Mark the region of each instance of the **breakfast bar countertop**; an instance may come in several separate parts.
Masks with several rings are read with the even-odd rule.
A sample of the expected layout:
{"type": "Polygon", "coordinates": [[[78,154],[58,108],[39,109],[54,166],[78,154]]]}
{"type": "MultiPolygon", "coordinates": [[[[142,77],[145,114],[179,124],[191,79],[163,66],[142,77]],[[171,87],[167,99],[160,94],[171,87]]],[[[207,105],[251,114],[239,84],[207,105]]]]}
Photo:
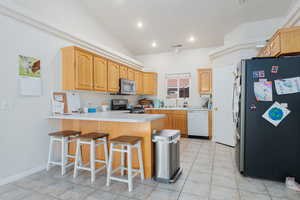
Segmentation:
{"type": "Polygon", "coordinates": [[[100,121],[115,122],[127,122],[140,123],[149,122],[155,120],[162,119],[160,118],[164,118],[167,116],[164,114],[132,114],[127,112],[121,111],[110,111],[106,112],[88,113],[78,114],[80,113],[72,114],[54,114],[47,117],[50,119],[60,119],[81,120],[100,121]]]}

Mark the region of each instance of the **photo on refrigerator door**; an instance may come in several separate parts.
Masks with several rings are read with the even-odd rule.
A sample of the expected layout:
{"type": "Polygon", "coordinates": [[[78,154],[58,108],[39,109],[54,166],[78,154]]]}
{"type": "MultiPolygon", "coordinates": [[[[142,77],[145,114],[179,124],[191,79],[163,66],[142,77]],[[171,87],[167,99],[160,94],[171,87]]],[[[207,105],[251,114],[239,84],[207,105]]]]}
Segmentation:
{"type": "Polygon", "coordinates": [[[260,81],[258,82],[254,82],[254,90],[255,96],[257,101],[271,101],[273,100],[272,91],[272,81],[260,81]]]}

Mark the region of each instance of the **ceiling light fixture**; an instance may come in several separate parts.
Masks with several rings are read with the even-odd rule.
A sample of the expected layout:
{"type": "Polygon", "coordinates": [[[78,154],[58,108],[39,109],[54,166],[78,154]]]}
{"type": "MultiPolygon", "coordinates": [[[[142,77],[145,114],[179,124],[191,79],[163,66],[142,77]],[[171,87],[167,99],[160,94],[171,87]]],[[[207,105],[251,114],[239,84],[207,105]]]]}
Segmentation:
{"type": "Polygon", "coordinates": [[[183,45],[179,44],[175,44],[177,45],[173,45],[171,46],[173,50],[173,53],[176,55],[180,53],[182,48],[183,48],[183,45]]]}
{"type": "Polygon", "coordinates": [[[152,45],[153,48],[157,47],[157,44],[154,40],[151,45],[152,45]]]}
{"type": "Polygon", "coordinates": [[[190,42],[195,42],[195,37],[193,36],[189,36],[191,37],[187,40],[190,42]]]}
{"type": "Polygon", "coordinates": [[[137,27],[141,29],[142,27],[143,29],[143,24],[140,20],[137,24],[137,27]]]}

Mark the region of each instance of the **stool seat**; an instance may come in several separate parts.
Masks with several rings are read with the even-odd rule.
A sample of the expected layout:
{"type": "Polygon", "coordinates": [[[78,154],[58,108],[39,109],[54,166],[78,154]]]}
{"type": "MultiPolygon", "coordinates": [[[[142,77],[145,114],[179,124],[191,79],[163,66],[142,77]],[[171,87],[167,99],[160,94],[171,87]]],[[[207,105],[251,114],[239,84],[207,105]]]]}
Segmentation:
{"type": "Polygon", "coordinates": [[[105,133],[103,133],[91,132],[93,133],[83,134],[77,137],[78,139],[85,140],[96,140],[100,138],[107,137],[108,137],[109,134],[105,133]]]}
{"type": "Polygon", "coordinates": [[[50,136],[59,137],[66,137],[80,135],[81,133],[80,131],[66,130],[62,131],[60,131],[47,134],[50,136]]]}
{"type": "Polygon", "coordinates": [[[120,144],[130,145],[134,145],[138,143],[138,142],[142,140],[142,138],[137,136],[121,136],[114,138],[110,140],[111,143],[120,144]]]}

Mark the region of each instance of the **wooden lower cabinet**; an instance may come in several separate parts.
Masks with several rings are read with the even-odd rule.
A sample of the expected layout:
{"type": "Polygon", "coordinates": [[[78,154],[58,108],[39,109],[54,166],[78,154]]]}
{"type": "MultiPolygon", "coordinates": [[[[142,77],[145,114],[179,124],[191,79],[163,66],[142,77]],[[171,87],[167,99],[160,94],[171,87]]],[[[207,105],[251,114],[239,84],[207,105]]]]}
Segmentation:
{"type": "Polygon", "coordinates": [[[188,130],[187,129],[187,111],[177,110],[147,110],[146,113],[151,114],[165,114],[166,116],[166,118],[160,120],[163,120],[164,128],[165,129],[173,129],[180,130],[181,132],[181,136],[183,137],[187,137],[188,130]]]}
{"type": "MultiPolygon", "coordinates": [[[[131,136],[137,136],[142,138],[142,145],[143,161],[145,174],[145,178],[150,179],[154,174],[154,161],[152,137],[152,130],[159,130],[163,129],[163,125],[160,120],[156,120],[149,122],[142,123],[120,122],[91,121],[83,120],[61,120],[61,130],[73,130],[80,131],[85,134],[92,132],[100,132],[109,134],[109,139],[124,135],[131,136]]],[[[90,146],[83,144],[82,147],[82,155],[84,164],[88,163],[90,158],[90,146]]],[[[113,163],[113,169],[120,165],[120,152],[115,152],[113,163]]],[[[137,157],[137,152],[135,148],[133,148],[133,168],[138,169],[139,165],[137,157]]],[[[96,155],[96,159],[104,159],[104,150],[102,144],[101,147],[97,149],[96,155]]],[[[69,146],[69,153],[73,155],[75,154],[75,142],[71,142],[69,146]]],[[[97,164],[97,168],[103,165],[101,164],[97,164]]]]}

